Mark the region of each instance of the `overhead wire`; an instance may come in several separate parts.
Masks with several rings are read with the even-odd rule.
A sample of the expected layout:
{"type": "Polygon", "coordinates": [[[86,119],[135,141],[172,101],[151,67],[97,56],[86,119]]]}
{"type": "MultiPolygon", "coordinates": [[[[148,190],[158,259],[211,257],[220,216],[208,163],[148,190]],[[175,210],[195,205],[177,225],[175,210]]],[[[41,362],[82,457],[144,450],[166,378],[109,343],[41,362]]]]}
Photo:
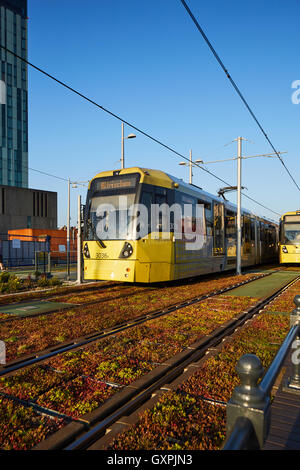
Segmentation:
{"type": "Polygon", "coordinates": [[[264,129],[253,111],[243,95],[235,82],[229,73],[228,69],[226,67],[209,40],[195,17],[187,4],[185,0],[180,0],[182,4],[191,18],[195,25],[198,30],[210,49],[219,64],[225,73],[230,82],[237,93],[246,107],[252,117],[258,126],[260,130],[264,136],[288,174],[295,185],[300,192],[300,188],[296,181],[282,159],[279,153],[275,148],[273,144],[264,129]]]}
{"type": "MultiPolygon", "coordinates": [[[[90,98],[54,76],[37,66],[33,64],[26,59],[20,56],[3,45],[0,44],[0,48],[11,54],[18,59],[22,61],[32,68],[38,71],[49,78],[62,86],[93,105],[97,107],[108,114],[122,122],[146,137],[170,151],[180,157],[189,162],[189,158],[149,134],[121,117],[98,103],[90,98]]],[[[197,167],[204,171],[211,176],[230,187],[230,184],[224,180],[207,169],[195,163],[192,164],[197,167]]],[[[265,209],[275,214],[280,215],[279,213],[273,210],[268,208],[259,202],[249,196],[245,195],[246,197],[265,209]]]]}

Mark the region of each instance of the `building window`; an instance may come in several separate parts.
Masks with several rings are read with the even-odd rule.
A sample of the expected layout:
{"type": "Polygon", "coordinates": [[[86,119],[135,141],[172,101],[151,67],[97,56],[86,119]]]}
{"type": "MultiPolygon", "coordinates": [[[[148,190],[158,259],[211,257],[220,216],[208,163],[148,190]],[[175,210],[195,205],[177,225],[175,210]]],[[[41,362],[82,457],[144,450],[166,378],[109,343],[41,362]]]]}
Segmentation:
{"type": "Polygon", "coordinates": [[[2,214],[5,214],[5,190],[6,189],[2,188],[2,199],[1,204],[2,214]]]}
{"type": "Polygon", "coordinates": [[[33,194],[33,216],[37,215],[36,214],[36,194],[35,192],[31,193],[33,194]]]}

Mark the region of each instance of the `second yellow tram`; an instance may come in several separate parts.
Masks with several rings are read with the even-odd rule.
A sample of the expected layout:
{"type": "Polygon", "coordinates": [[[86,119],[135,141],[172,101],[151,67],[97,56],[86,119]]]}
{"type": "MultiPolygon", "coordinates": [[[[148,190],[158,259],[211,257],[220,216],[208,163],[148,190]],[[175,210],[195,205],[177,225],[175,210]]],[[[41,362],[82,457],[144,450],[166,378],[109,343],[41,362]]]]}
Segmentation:
{"type": "Polygon", "coordinates": [[[280,221],[279,248],[279,260],[280,264],[300,264],[300,210],[288,212],[282,215],[280,221]]]}

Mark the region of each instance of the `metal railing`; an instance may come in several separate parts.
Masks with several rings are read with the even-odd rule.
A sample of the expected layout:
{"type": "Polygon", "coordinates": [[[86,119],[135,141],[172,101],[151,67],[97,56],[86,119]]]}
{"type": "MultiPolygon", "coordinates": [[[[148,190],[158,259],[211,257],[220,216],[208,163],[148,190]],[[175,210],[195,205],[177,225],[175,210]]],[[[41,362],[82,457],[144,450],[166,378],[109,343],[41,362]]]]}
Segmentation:
{"type": "MultiPolygon", "coordinates": [[[[258,357],[252,354],[247,354],[241,357],[237,363],[236,370],[239,376],[241,384],[235,388],[231,398],[227,404],[226,410],[227,418],[226,440],[221,450],[256,450],[262,448],[266,440],[269,431],[270,425],[271,404],[270,397],[271,391],[286,358],[290,350],[293,345],[300,346],[300,295],[294,297],[295,308],[290,315],[290,329],[283,343],[270,366],[263,377],[264,370],[258,357]],[[263,376],[262,381],[258,384],[259,379],[263,376]]],[[[285,390],[293,392],[300,391],[300,369],[299,360],[293,361],[292,375],[289,379],[285,390]]]]}

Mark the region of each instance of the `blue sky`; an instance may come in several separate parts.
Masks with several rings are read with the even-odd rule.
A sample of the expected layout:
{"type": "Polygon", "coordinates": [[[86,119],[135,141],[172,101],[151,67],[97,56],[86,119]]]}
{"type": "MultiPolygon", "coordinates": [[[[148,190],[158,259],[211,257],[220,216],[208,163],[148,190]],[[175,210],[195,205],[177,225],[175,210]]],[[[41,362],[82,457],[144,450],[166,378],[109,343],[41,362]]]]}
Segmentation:
{"type": "MultiPolygon", "coordinates": [[[[194,157],[208,161],[235,157],[237,149],[236,142],[226,146],[240,135],[249,140],[243,143],[243,155],[271,153],[271,149],[214,58],[179,0],[28,0],[28,34],[29,60],[134,125],[188,157],[191,148],[194,157]]],[[[186,1],[278,151],[288,151],[282,158],[299,185],[299,146],[300,106],[292,103],[292,81],[300,80],[299,59],[299,31],[300,3],[296,0],[232,1],[217,0],[210,2],[186,1]]],[[[29,167],[76,181],[86,181],[100,171],[119,168],[121,153],[121,122],[75,95],[29,67],[29,167]]],[[[247,189],[244,193],[279,213],[300,208],[299,192],[277,158],[254,158],[243,161],[242,183],[247,189]]],[[[161,169],[188,181],[188,168],[178,165],[182,159],[125,125],[125,133],[136,133],[137,139],[125,141],[125,165],[161,169]]],[[[58,192],[58,226],[66,223],[67,182],[29,171],[29,186],[58,192]]],[[[236,185],[236,161],[206,165],[208,169],[232,185],[236,185]]],[[[216,195],[222,183],[195,167],[193,183],[216,195]]],[[[71,224],[76,225],[76,206],[78,193],[85,199],[85,188],[72,189],[71,210],[71,224]]],[[[258,214],[277,219],[276,215],[244,198],[243,206],[258,214]]],[[[236,193],[228,193],[228,198],[235,203],[236,193]]]]}

